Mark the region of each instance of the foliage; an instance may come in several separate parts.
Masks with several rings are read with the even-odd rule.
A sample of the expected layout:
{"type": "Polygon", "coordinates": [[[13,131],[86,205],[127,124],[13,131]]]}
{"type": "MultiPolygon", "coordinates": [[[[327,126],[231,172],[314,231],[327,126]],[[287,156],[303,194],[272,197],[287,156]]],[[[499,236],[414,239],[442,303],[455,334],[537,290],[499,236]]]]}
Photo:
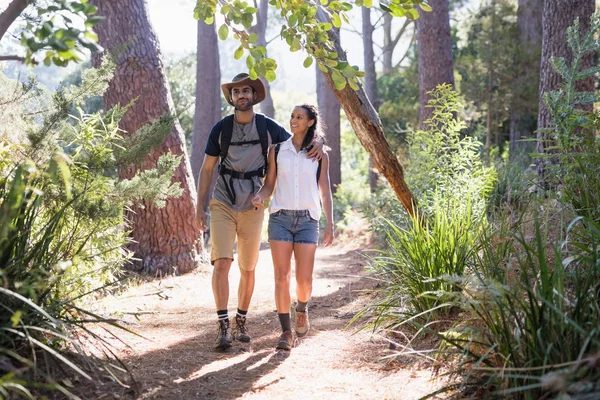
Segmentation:
{"type": "Polygon", "coordinates": [[[567,31],[567,41],[573,54],[573,60],[569,64],[564,58],[552,59],[553,66],[565,82],[559,90],[544,94],[544,100],[552,116],[550,125],[546,130],[554,144],[548,147],[548,152],[557,154],[547,156],[557,162],[548,167],[548,181],[561,185],[561,199],[571,205],[578,214],[596,222],[600,221],[600,152],[600,139],[596,134],[600,114],[589,110],[599,99],[597,92],[577,92],[576,82],[598,73],[600,66],[595,66],[581,71],[581,63],[585,54],[591,52],[596,53],[600,46],[594,37],[600,29],[600,14],[595,13],[591,20],[589,31],[580,37],[579,23],[578,19],[567,31]]]}
{"type": "Polygon", "coordinates": [[[426,130],[416,130],[409,133],[407,138],[409,158],[407,170],[407,181],[416,197],[421,199],[421,206],[427,213],[432,207],[426,202],[441,197],[458,206],[462,198],[471,202],[461,201],[466,206],[472,207],[475,217],[482,215],[488,198],[493,188],[496,177],[494,169],[483,166],[479,150],[482,144],[468,136],[461,138],[461,132],[465,127],[464,122],[454,117],[462,106],[458,95],[449,84],[443,84],[430,92],[431,98],[428,103],[428,107],[433,107],[432,117],[425,121],[426,130]],[[450,199],[460,200],[455,202],[450,199]]]}
{"type": "Polygon", "coordinates": [[[85,309],[86,296],[101,291],[119,278],[121,268],[132,256],[124,247],[128,243],[123,218],[124,207],[142,199],[153,201],[161,207],[166,197],[180,195],[179,185],[171,182],[173,172],[181,158],[170,155],[161,156],[157,169],[140,172],[130,180],[115,179],[115,169],[137,160],[170,132],[174,118],[166,116],[143,128],[126,141],[117,125],[128,107],[90,114],[80,111],[80,117],[68,116],[72,103],[82,101],[92,95],[101,95],[112,75],[112,66],[107,60],[101,69],[87,72],[80,87],[65,87],[50,99],[33,84],[27,86],[1,77],[0,102],[6,104],[12,113],[0,113],[1,127],[12,134],[4,136],[0,144],[0,277],[2,311],[0,318],[0,352],[13,367],[0,378],[0,392],[15,391],[25,395],[34,388],[56,388],[65,392],[46,372],[40,371],[36,353],[41,350],[87,378],[88,374],[63,354],[69,341],[69,330],[74,327],[84,328],[87,323],[100,322],[117,323],[101,318],[85,309]]]}
{"type": "MultiPolygon", "coordinates": [[[[358,78],[364,76],[364,72],[344,61],[340,61],[344,56],[336,53],[329,34],[332,29],[341,27],[343,23],[349,23],[348,12],[355,7],[371,7],[372,0],[356,0],[353,5],[351,2],[328,1],[322,0],[319,6],[315,3],[288,1],[271,1],[270,5],[278,10],[284,22],[281,27],[280,35],[285,40],[292,52],[303,50],[308,54],[303,67],[308,68],[316,61],[320,70],[331,75],[336,89],[341,90],[348,84],[353,90],[358,90],[358,78]]],[[[194,12],[195,18],[204,20],[208,24],[215,23],[218,11],[223,17],[225,22],[217,29],[220,39],[225,40],[233,30],[235,40],[240,40],[240,45],[233,55],[239,60],[247,50],[249,54],[245,60],[252,80],[262,75],[269,81],[273,81],[276,77],[275,71],[277,67],[275,60],[266,56],[266,48],[255,45],[257,38],[256,34],[249,34],[248,31],[258,10],[244,1],[236,0],[231,1],[199,0],[194,12]]],[[[414,7],[418,5],[423,11],[432,11],[427,3],[416,0],[393,0],[380,5],[382,9],[397,17],[418,18],[418,13],[414,7]]]]}
{"type": "Polygon", "coordinates": [[[460,279],[475,253],[478,221],[475,217],[467,199],[446,199],[441,196],[436,196],[432,203],[432,214],[424,223],[421,215],[411,217],[406,227],[401,227],[393,223],[389,223],[387,234],[387,242],[388,248],[374,259],[373,270],[383,284],[375,302],[369,306],[378,313],[373,326],[385,323],[387,328],[392,329],[405,322],[408,318],[425,313],[440,306],[451,296],[455,288],[455,280],[460,279]],[[467,202],[466,206],[458,202],[467,202]]]}
{"type": "Polygon", "coordinates": [[[378,111],[381,119],[384,130],[390,138],[395,139],[390,141],[397,147],[403,144],[408,130],[414,127],[418,126],[419,112],[418,63],[415,59],[411,59],[409,66],[403,69],[397,68],[393,69],[389,76],[380,76],[377,81],[378,93],[378,97],[381,101],[378,111]]]}
{"type": "Polygon", "coordinates": [[[84,50],[93,51],[100,50],[97,44],[98,38],[92,28],[105,18],[96,15],[97,8],[86,0],[73,1],[59,0],[52,0],[47,2],[35,4],[34,8],[35,16],[26,15],[26,24],[21,33],[21,43],[26,49],[25,63],[31,64],[37,63],[36,56],[43,56],[43,63],[47,66],[54,64],[60,66],[65,66],[71,62],[79,62],[85,59],[84,50]]]}
{"type": "Polygon", "coordinates": [[[473,266],[473,272],[460,283],[462,293],[453,293],[456,299],[450,303],[466,311],[453,328],[445,332],[436,333],[442,340],[442,353],[459,354],[456,375],[461,376],[461,393],[483,392],[486,399],[516,398],[535,399],[551,395],[585,399],[600,395],[598,365],[594,358],[600,348],[600,316],[597,311],[599,299],[598,284],[600,277],[597,247],[600,236],[599,226],[580,217],[573,220],[566,231],[567,238],[548,249],[548,233],[540,227],[541,216],[537,215],[533,221],[535,232],[531,239],[522,232],[513,234],[509,229],[511,220],[499,221],[499,227],[482,230],[482,249],[473,266]]]}
{"type": "Polygon", "coordinates": [[[165,67],[165,73],[168,80],[171,94],[174,104],[176,114],[186,137],[187,150],[191,149],[191,142],[194,131],[194,112],[196,81],[196,54],[193,53],[179,58],[167,60],[165,67]]]}

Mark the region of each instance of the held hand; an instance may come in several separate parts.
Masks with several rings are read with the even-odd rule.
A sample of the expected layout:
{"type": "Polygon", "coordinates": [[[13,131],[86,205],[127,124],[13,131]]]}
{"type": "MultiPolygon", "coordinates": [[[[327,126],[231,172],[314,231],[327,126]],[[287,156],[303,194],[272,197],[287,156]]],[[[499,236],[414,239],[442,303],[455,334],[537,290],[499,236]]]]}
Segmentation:
{"type": "Polygon", "coordinates": [[[207,223],[207,218],[206,214],[204,210],[200,208],[196,210],[196,220],[197,226],[201,231],[206,232],[208,228],[207,223]]]}
{"type": "Polygon", "coordinates": [[[334,238],[334,229],[332,224],[328,224],[325,229],[324,237],[323,242],[323,246],[326,247],[330,246],[333,242],[334,238]]]}
{"type": "Polygon", "coordinates": [[[256,209],[260,207],[261,209],[264,205],[263,204],[263,200],[261,196],[257,194],[252,199],[252,203],[256,209]]]}

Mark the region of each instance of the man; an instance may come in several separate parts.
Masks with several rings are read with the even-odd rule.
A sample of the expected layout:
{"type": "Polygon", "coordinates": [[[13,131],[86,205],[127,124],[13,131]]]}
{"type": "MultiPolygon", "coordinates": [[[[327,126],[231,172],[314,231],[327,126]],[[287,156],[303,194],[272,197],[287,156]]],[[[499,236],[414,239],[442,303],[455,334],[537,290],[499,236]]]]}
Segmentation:
{"type": "MultiPolygon", "coordinates": [[[[253,106],[264,100],[266,90],[261,80],[252,80],[245,72],[235,76],[231,82],[220,85],[226,101],[236,109],[233,116],[225,117],[212,128],[207,144],[198,184],[197,219],[201,230],[207,231],[207,217],[203,207],[212,179],[213,171],[220,157],[219,174],[213,197],[210,202],[211,262],[214,266],[212,278],[212,286],[218,317],[218,331],[215,348],[222,350],[231,347],[233,338],[242,342],[250,342],[251,338],[246,327],[246,318],[255,283],[255,269],[258,258],[264,213],[263,208],[255,208],[250,201],[260,188],[266,171],[267,152],[270,145],[287,140],[291,136],[282,126],[261,114],[254,114],[253,106]],[[228,276],[233,258],[233,247],[237,236],[238,263],[241,274],[238,290],[238,307],[233,328],[231,328],[228,313],[229,284],[228,276]]],[[[307,155],[319,159],[322,155],[322,142],[307,155]]]]}

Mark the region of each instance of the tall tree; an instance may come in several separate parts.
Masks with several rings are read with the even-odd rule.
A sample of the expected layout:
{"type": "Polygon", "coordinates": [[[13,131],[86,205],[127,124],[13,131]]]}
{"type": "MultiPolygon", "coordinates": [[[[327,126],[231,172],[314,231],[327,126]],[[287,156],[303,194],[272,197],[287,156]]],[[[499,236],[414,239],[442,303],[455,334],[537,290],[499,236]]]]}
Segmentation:
{"type": "Polygon", "coordinates": [[[448,0],[432,0],[428,3],[433,9],[430,13],[419,9],[419,17],[417,21],[417,38],[419,71],[420,125],[431,116],[432,110],[426,106],[429,99],[427,92],[433,90],[439,84],[446,83],[454,85],[453,66],[452,45],[449,16],[448,0]]]}
{"type": "MultiPolygon", "coordinates": [[[[363,50],[364,71],[365,71],[364,85],[366,94],[376,111],[379,103],[377,97],[377,80],[373,42],[373,35],[374,27],[371,21],[371,9],[366,7],[362,7],[362,28],[363,50]]],[[[375,192],[377,185],[378,176],[372,158],[369,158],[369,183],[371,192],[375,192]]]]}
{"type": "MultiPolygon", "coordinates": [[[[116,3],[110,0],[92,0],[98,8],[98,14],[106,17],[106,21],[98,26],[99,43],[106,49],[120,49],[115,56],[116,70],[104,97],[105,107],[110,108],[118,104],[123,105],[134,102],[120,123],[120,127],[127,132],[132,133],[167,114],[172,114],[174,109],[163,69],[157,37],[150,24],[145,0],[123,0],[116,3]]],[[[133,165],[119,169],[120,178],[131,178],[140,170],[154,168],[160,155],[167,152],[183,156],[180,164],[174,174],[174,179],[179,182],[184,192],[179,198],[169,200],[164,208],[159,209],[146,201],[142,207],[132,208],[127,214],[133,241],[131,248],[139,260],[134,263],[134,269],[154,274],[158,272],[187,272],[197,267],[202,253],[202,244],[200,232],[195,223],[195,209],[196,195],[189,161],[185,147],[183,133],[176,119],[170,133],[159,148],[152,151],[140,165],[133,165]]],[[[98,65],[100,57],[95,55],[93,62],[98,65]]]]}
{"type": "Polygon", "coordinates": [[[328,85],[324,77],[320,72],[318,66],[315,66],[316,76],[317,98],[321,120],[326,130],[326,138],[327,144],[331,149],[329,153],[330,175],[330,181],[331,189],[334,194],[338,186],[342,182],[341,169],[341,133],[340,118],[341,106],[333,90],[328,85]]]}
{"type": "MultiPolygon", "coordinates": [[[[254,4],[258,11],[255,25],[249,31],[257,35],[256,45],[261,46],[266,48],[267,45],[266,34],[268,18],[268,12],[269,0],[260,0],[259,4],[254,0],[254,4]]],[[[269,83],[267,79],[262,79],[266,90],[266,97],[260,104],[260,108],[262,113],[271,118],[275,117],[275,111],[269,83]]]]}
{"type": "Polygon", "coordinates": [[[519,148],[523,147],[519,140],[532,137],[535,130],[535,121],[531,121],[533,115],[537,121],[540,58],[542,43],[542,20],[543,0],[519,0],[517,12],[518,44],[517,50],[516,71],[513,88],[513,95],[510,107],[510,121],[509,142],[510,156],[514,156],[519,148]]]}
{"type": "MultiPolygon", "coordinates": [[[[409,27],[412,26],[414,21],[407,18],[399,30],[394,36],[392,33],[392,26],[393,16],[388,13],[384,13],[383,18],[383,38],[382,61],[383,67],[382,71],[383,75],[388,76],[391,72],[394,66],[393,59],[393,53],[397,45],[409,27]]],[[[400,62],[405,58],[403,57],[400,62]]],[[[407,47],[410,49],[410,45],[407,47]]]]}
{"type": "MultiPolygon", "coordinates": [[[[196,73],[196,97],[194,119],[194,133],[192,139],[191,155],[190,159],[194,182],[197,183],[204,158],[204,152],[212,126],[221,119],[221,95],[220,84],[221,78],[219,57],[218,40],[214,24],[207,24],[202,20],[198,20],[197,32],[196,73]]],[[[211,196],[207,196],[205,209],[211,196]]],[[[217,174],[213,174],[216,182],[217,174]]]]}
{"type": "MultiPolygon", "coordinates": [[[[539,103],[537,141],[537,149],[539,154],[548,153],[548,147],[552,147],[552,134],[542,129],[549,127],[551,116],[543,101],[543,94],[558,89],[561,82],[560,76],[553,68],[551,64],[551,57],[563,57],[567,60],[572,60],[572,54],[566,39],[566,30],[578,17],[580,26],[580,32],[585,32],[589,30],[590,19],[595,7],[595,0],[545,0],[542,19],[543,32],[541,61],[540,67],[539,103]]],[[[577,83],[577,91],[594,91],[594,76],[588,78],[577,83]]],[[[590,68],[593,64],[593,54],[589,53],[582,62],[581,69],[590,68]]],[[[543,181],[545,173],[545,159],[538,159],[537,169],[543,181]]],[[[588,105],[591,111],[592,105],[588,105]]]]}

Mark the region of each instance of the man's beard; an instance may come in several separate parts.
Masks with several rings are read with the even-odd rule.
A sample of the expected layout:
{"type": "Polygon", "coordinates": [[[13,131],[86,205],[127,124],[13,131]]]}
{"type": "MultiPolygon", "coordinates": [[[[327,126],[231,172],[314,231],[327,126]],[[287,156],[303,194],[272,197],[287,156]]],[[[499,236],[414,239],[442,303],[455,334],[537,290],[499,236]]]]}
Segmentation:
{"type": "Polygon", "coordinates": [[[242,112],[247,111],[253,107],[255,103],[253,101],[249,100],[243,105],[239,105],[241,104],[235,103],[234,106],[235,110],[240,111],[242,112]]]}

